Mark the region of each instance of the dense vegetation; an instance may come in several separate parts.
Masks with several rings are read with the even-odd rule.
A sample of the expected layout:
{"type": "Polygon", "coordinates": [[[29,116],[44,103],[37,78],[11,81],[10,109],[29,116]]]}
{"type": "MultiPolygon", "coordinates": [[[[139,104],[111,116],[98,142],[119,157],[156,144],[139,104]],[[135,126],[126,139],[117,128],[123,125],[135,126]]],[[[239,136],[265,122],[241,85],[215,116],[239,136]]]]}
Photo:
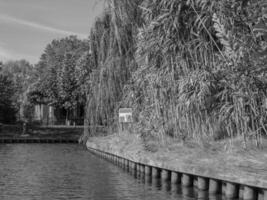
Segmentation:
{"type": "Polygon", "coordinates": [[[13,96],[12,94],[14,90],[13,84],[12,82],[7,76],[0,74],[0,97],[1,95],[0,104],[0,123],[10,123],[16,120],[16,109],[12,101],[13,100],[13,96]]]}
{"type": "Polygon", "coordinates": [[[53,40],[45,49],[39,61],[35,67],[35,72],[36,80],[30,88],[28,95],[29,101],[34,104],[47,104],[52,105],[58,108],[62,108],[66,110],[66,117],[68,120],[70,111],[76,108],[77,106],[85,104],[86,94],[85,88],[84,86],[87,81],[86,78],[89,72],[89,50],[88,41],[84,40],[80,40],[74,36],[53,40]]]}
{"type": "MultiPolygon", "coordinates": [[[[92,132],[95,132],[94,125],[106,125],[112,129],[117,116],[115,109],[118,107],[123,94],[122,92],[125,85],[131,76],[132,72],[136,70],[137,66],[134,58],[136,46],[136,39],[137,29],[141,24],[140,10],[138,8],[140,1],[127,1],[122,6],[120,1],[111,1],[103,15],[97,19],[89,37],[90,42],[91,54],[92,73],[90,73],[90,80],[88,88],[86,111],[86,118],[85,123],[92,126],[92,132]]],[[[88,129],[85,129],[85,137],[89,134],[88,129]]]]}
{"type": "Polygon", "coordinates": [[[266,1],[248,0],[244,1],[232,0],[221,0],[217,1],[207,0],[141,0],[137,1],[123,0],[109,0],[107,8],[103,16],[97,19],[90,35],[90,45],[92,52],[93,70],[91,74],[87,104],[87,119],[90,124],[104,123],[110,126],[116,124],[117,108],[122,106],[133,107],[135,112],[136,130],[140,132],[149,133],[163,137],[167,134],[184,138],[194,138],[198,139],[204,137],[217,139],[228,136],[242,135],[245,141],[249,138],[255,138],[257,145],[262,134],[266,134],[266,83],[267,46],[266,25],[266,1]]]}
{"type": "Polygon", "coordinates": [[[24,60],[17,61],[9,61],[0,65],[0,94],[1,98],[0,103],[0,123],[14,123],[19,120],[23,120],[24,116],[31,117],[27,116],[28,112],[31,106],[27,103],[26,98],[26,93],[27,95],[29,85],[34,81],[33,76],[33,66],[28,62],[24,60]]]}

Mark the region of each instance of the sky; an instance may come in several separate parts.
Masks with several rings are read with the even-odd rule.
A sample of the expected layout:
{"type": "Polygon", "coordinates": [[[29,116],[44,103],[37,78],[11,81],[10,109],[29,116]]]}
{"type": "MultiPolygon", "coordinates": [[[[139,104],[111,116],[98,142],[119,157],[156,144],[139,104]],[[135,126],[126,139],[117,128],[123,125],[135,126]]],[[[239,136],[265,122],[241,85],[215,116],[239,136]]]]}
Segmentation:
{"type": "Polygon", "coordinates": [[[33,64],[37,63],[47,44],[49,44],[53,39],[57,39],[72,35],[76,35],[81,39],[88,38],[91,26],[92,26],[96,17],[100,15],[103,10],[103,0],[0,0],[0,61],[5,62],[9,60],[14,60],[25,59],[33,64]]]}

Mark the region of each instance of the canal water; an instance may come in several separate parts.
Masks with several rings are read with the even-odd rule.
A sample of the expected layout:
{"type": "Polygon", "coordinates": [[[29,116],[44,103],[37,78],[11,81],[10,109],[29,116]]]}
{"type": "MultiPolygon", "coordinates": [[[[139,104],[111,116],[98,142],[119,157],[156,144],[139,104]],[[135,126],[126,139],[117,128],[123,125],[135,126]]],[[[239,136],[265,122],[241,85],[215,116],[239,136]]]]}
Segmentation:
{"type": "Polygon", "coordinates": [[[136,174],[128,172],[92,154],[82,146],[74,144],[0,144],[0,200],[32,200],[36,199],[51,200],[75,199],[92,200],[161,200],[174,199],[178,200],[189,199],[196,195],[192,188],[183,188],[165,183],[136,174]]]}

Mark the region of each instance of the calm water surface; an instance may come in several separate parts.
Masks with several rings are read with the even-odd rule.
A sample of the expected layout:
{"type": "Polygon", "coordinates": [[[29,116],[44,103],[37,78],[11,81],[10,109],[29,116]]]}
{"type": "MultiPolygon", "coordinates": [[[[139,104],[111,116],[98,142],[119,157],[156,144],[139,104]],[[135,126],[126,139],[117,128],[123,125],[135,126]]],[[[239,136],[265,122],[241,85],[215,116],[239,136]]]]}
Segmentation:
{"type": "Polygon", "coordinates": [[[46,200],[59,199],[77,199],[100,200],[146,200],[189,199],[185,196],[193,197],[196,192],[192,189],[178,187],[137,175],[126,171],[112,164],[93,155],[82,146],[69,144],[6,144],[0,146],[0,200],[23,200],[42,199],[46,200]]]}

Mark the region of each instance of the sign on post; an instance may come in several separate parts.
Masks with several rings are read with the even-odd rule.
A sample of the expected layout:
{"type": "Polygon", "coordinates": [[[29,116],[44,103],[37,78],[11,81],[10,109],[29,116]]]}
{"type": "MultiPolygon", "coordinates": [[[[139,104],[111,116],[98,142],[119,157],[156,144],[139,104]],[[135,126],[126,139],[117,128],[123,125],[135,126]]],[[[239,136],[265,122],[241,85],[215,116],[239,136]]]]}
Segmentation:
{"type": "MultiPolygon", "coordinates": [[[[119,117],[120,131],[123,131],[126,127],[126,129],[131,127],[128,126],[133,122],[132,112],[132,108],[120,108],[119,111],[119,117]]],[[[130,131],[131,133],[131,130],[127,130],[130,131]]]]}
{"type": "Polygon", "coordinates": [[[129,123],[133,121],[132,116],[132,108],[120,108],[119,111],[119,122],[122,123],[129,123]]]}

